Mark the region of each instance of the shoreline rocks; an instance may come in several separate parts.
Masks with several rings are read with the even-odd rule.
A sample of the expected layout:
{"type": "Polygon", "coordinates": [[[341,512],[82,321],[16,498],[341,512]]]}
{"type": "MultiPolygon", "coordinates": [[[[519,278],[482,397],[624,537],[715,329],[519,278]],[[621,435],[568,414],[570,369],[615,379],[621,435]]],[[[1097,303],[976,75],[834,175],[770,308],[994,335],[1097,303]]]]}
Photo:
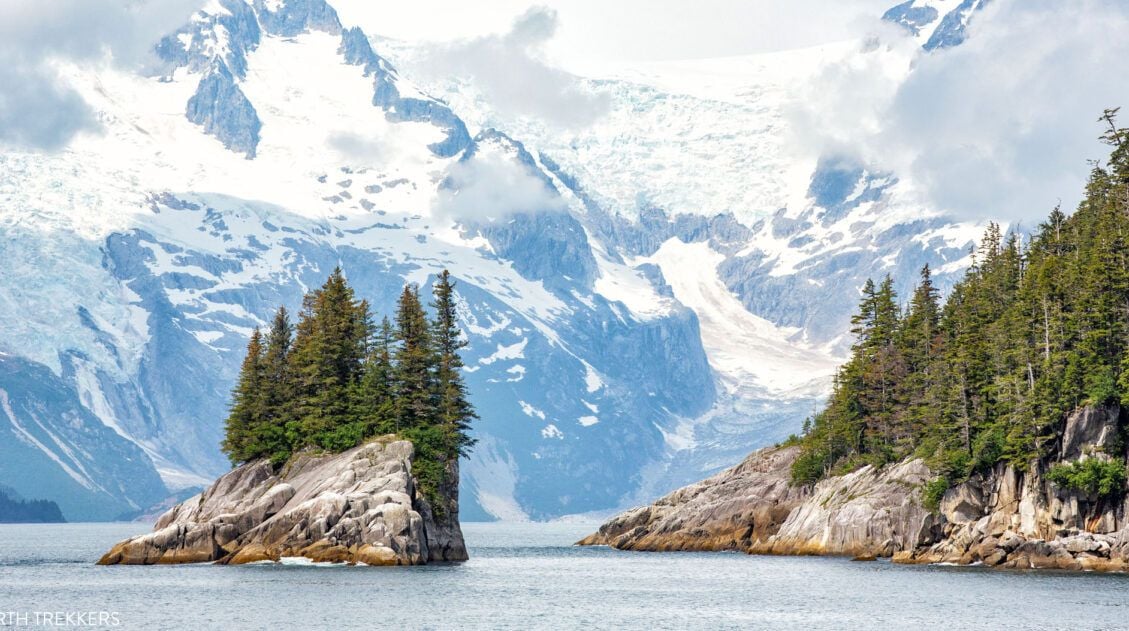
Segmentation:
{"type": "Polygon", "coordinates": [[[1049,459],[1020,468],[1002,464],[946,491],[936,512],[922,506],[921,487],[936,476],[921,460],[912,459],[878,468],[867,466],[845,475],[828,478],[811,487],[792,487],[789,468],[800,450],[796,446],[756,451],[740,464],[703,481],[675,491],[649,506],[632,509],[611,519],[578,545],[606,545],[625,550],[740,550],[751,554],[848,556],[857,559],[888,557],[899,563],[945,563],[1019,569],[1129,571],[1129,500],[1124,492],[1117,501],[1105,501],[1056,488],[1044,478],[1052,464],[1087,457],[1125,459],[1122,411],[1119,405],[1081,408],[1067,418],[1055,451],[1049,459]]]}
{"type": "Polygon", "coordinates": [[[413,449],[411,442],[384,437],[339,454],[299,453],[277,473],[267,460],[245,464],[220,477],[211,487],[169,510],[158,519],[153,532],[118,543],[98,561],[99,565],[216,562],[223,564],[239,564],[301,556],[316,561],[376,565],[416,565],[467,560],[467,554],[458,520],[457,462],[448,466],[448,480],[438,492],[440,506],[433,506],[421,493],[411,472],[413,449]]]}

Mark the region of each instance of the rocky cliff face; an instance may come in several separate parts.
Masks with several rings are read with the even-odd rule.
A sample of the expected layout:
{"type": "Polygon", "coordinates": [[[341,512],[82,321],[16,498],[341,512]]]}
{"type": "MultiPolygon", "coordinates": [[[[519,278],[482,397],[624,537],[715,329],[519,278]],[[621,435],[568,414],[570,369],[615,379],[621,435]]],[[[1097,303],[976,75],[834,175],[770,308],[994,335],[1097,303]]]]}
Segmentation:
{"type": "Polygon", "coordinates": [[[988,474],[978,476],[950,490],[943,498],[940,508],[943,517],[937,541],[931,545],[904,549],[893,556],[896,561],[925,563],[942,562],[1021,568],[1091,569],[1124,571],[1129,568],[1129,523],[1126,519],[1125,492],[1115,501],[1059,489],[1045,479],[1052,463],[1076,461],[1084,457],[1125,460],[1124,426],[1125,414],[1119,406],[1083,408],[1067,418],[1054,458],[1023,469],[1001,465],[988,474]]]}
{"type": "Polygon", "coordinates": [[[438,490],[438,506],[432,506],[420,491],[411,472],[413,448],[410,442],[387,439],[373,441],[344,453],[328,455],[299,454],[276,475],[268,461],[250,462],[222,476],[208,490],[172,508],[158,520],[154,532],[118,543],[98,563],[103,565],[214,562],[238,564],[289,557],[304,557],[316,561],[363,563],[370,565],[417,565],[438,561],[462,561],[468,559],[458,520],[457,462],[449,470],[451,483],[438,490]]]}
{"type": "Polygon", "coordinates": [[[798,448],[760,450],[736,466],[701,482],[680,489],[662,498],[650,506],[633,509],[614,518],[602,526],[599,531],[581,541],[580,545],[607,545],[626,550],[667,551],[750,550],[751,546],[775,533],[794,508],[810,495],[806,489],[792,486],[789,481],[790,467],[798,452],[798,448]]]}
{"type": "Polygon", "coordinates": [[[1129,525],[1125,493],[1115,502],[1057,488],[1044,478],[1053,463],[1074,461],[1084,457],[1125,459],[1124,414],[1119,406],[1084,408],[1067,418],[1054,457],[1022,469],[1002,464],[947,491],[936,512],[922,506],[921,488],[935,476],[921,460],[909,460],[879,469],[868,466],[846,475],[825,479],[811,488],[791,487],[788,474],[799,449],[794,447],[757,451],[738,466],[666,496],[651,506],[633,509],[610,520],[594,534],[581,541],[580,545],[608,545],[625,550],[739,550],[751,553],[841,555],[861,557],[893,557],[895,562],[976,564],[1014,568],[1094,569],[1123,571],[1129,569],[1129,525]]]}
{"type": "Polygon", "coordinates": [[[868,466],[850,474],[822,481],[813,488],[793,486],[790,481],[790,466],[800,450],[796,447],[765,449],[750,455],[743,463],[704,481],[676,491],[650,506],[634,509],[610,520],[596,533],[581,541],[581,545],[607,545],[628,550],[738,550],[752,553],[887,556],[927,540],[936,520],[918,502],[918,488],[932,477],[928,469],[917,459],[880,470],[868,466]]]}

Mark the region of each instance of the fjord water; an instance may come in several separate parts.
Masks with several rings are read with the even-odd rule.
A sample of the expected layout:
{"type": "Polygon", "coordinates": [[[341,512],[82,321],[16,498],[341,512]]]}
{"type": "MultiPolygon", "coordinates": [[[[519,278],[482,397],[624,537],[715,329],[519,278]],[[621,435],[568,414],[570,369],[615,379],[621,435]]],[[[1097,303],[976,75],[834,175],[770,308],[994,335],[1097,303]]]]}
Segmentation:
{"type": "Polygon", "coordinates": [[[1047,572],[1007,572],[973,568],[909,566],[828,558],[755,557],[732,553],[634,553],[570,545],[597,525],[590,523],[518,524],[467,523],[464,528],[472,559],[465,564],[411,568],[379,568],[290,564],[261,564],[231,568],[210,565],[98,567],[93,562],[117,540],[149,530],[144,524],[0,525],[0,612],[73,611],[116,611],[122,628],[167,629],[566,628],[774,629],[977,628],[1129,628],[1129,576],[1047,572]]]}

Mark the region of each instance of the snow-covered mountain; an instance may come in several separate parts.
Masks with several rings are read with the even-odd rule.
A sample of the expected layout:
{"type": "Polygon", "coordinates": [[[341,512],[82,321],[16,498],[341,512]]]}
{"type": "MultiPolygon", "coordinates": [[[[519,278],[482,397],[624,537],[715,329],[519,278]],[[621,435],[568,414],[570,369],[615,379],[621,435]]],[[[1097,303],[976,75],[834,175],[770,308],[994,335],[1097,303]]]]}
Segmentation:
{"type": "MultiPolygon", "coordinates": [[[[611,110],[591,127],[567,132],[499,115],[464,81],[410,81],[413,50],[399,45],[385,58],[362,29],[344,23],[325,0],[216,0],[156,48],[162,64],[145,75],[93,64],[60,65],[59,70],[99,114],[101,132],[79,136],[58,154],[5,149],[0,159],[0,394],[0,481],[27,497],[56,499],[68,519],[107,518],[148,506],[179,488],[204,483],[228,468],[217,448],[228,395],[248,335],[280,303],[293,307],[338,264],[377,311],[389,311],[403,281],[425,284],[445,266],[458,278],[462,322],[468,333],[467,376],[480,416],[477,450],[464,468],[464,513],[471,518],[541,518],[608,509],[696,478],[796,429],[827,389],[858,287],[867,276],[892,273],[906,291],[923,263],[931,263],[946,283],[959,271],[977,229],[929,212],[894,174],[870,173],[838,155],[801,160],[788,151],[787,110],[805,76],[829,62],[883,51],[855,43],[748,58],[624,68],[587,79],[585,89],[607,96],[611,110]]],[[[976,1],[914,0],[886,13],[933,49],[958,44],[976,1]]]]}

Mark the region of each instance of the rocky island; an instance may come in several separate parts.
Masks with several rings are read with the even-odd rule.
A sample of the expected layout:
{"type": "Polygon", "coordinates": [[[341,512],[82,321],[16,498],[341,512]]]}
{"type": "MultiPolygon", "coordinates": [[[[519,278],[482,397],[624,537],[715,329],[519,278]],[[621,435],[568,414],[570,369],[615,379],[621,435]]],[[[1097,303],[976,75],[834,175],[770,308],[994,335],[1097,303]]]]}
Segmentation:
{"type": "Polygon", "coordinates": [[[1102,139],[1114,149],[1105,165],[1095,163],[1083,202],[1071,217],[1056,208],[1028,239],[990,224],[964,277],[942,302],[927,265],[906,306],[899,304],[892,279],[866,283],[852,329],[851,358],[838,370],[826,408],[804,423],[803,433],[774,448],[758,451],[737,466],[612,519],[579,543],[633,550],[739,550],[751,553],[845,555],[861,558],[892,557],[896,562],[978,564],[994,567],[1124,571],[1129,568],[1129,489],[1126,485],[1129,429],[1129,242],[1129,130],[1118,128],[1114,109],[1100,119],[1109,127],[1102,139]]]}
{"type": "Polygon", "coordinates": [[[456,481],[453,487],[441,489],[442,506],[435,506],[421,493],[418,481],[412,476],[413,447],[410,442],[385,436],[339,454],[322,455],[299,453],[277,474],[268,459],[242,465],[217,480],[209,489],[166,512],[157,522],[154,532],[119,543],[98,562],[103,565],[211,562],[236,564],[301,556],[316,561],[374,565],[410,565],[467,560],[467,555],[458,520],[457,469],[450,472],[447,479],[456,481]]]}
{"type": "Polygon", "coordinates": [[[414,285],[403,288],[393,325],[386,317],[379,328],[372,325],[366,301],[356,301],[339,268],[321,288],[307,294],[297,328],[291,326],[285,309],[280,308],[266,339],[255,329],[234,393],[223,448],[237,466],[201,493],[173,507],[158,519],[154,532],[118,543],[98,561],[101,565],[215,562],[231,565],[301,556],[314,561],[374,565],[415,565],[468,559],[458,519],[458,459],[474,444],[467,431],[475,413],[467,401],[458,351],[464,344],[456,324],[453,282],[445,270],[435,282],[434,320],[428,321],[414,285]]]}

